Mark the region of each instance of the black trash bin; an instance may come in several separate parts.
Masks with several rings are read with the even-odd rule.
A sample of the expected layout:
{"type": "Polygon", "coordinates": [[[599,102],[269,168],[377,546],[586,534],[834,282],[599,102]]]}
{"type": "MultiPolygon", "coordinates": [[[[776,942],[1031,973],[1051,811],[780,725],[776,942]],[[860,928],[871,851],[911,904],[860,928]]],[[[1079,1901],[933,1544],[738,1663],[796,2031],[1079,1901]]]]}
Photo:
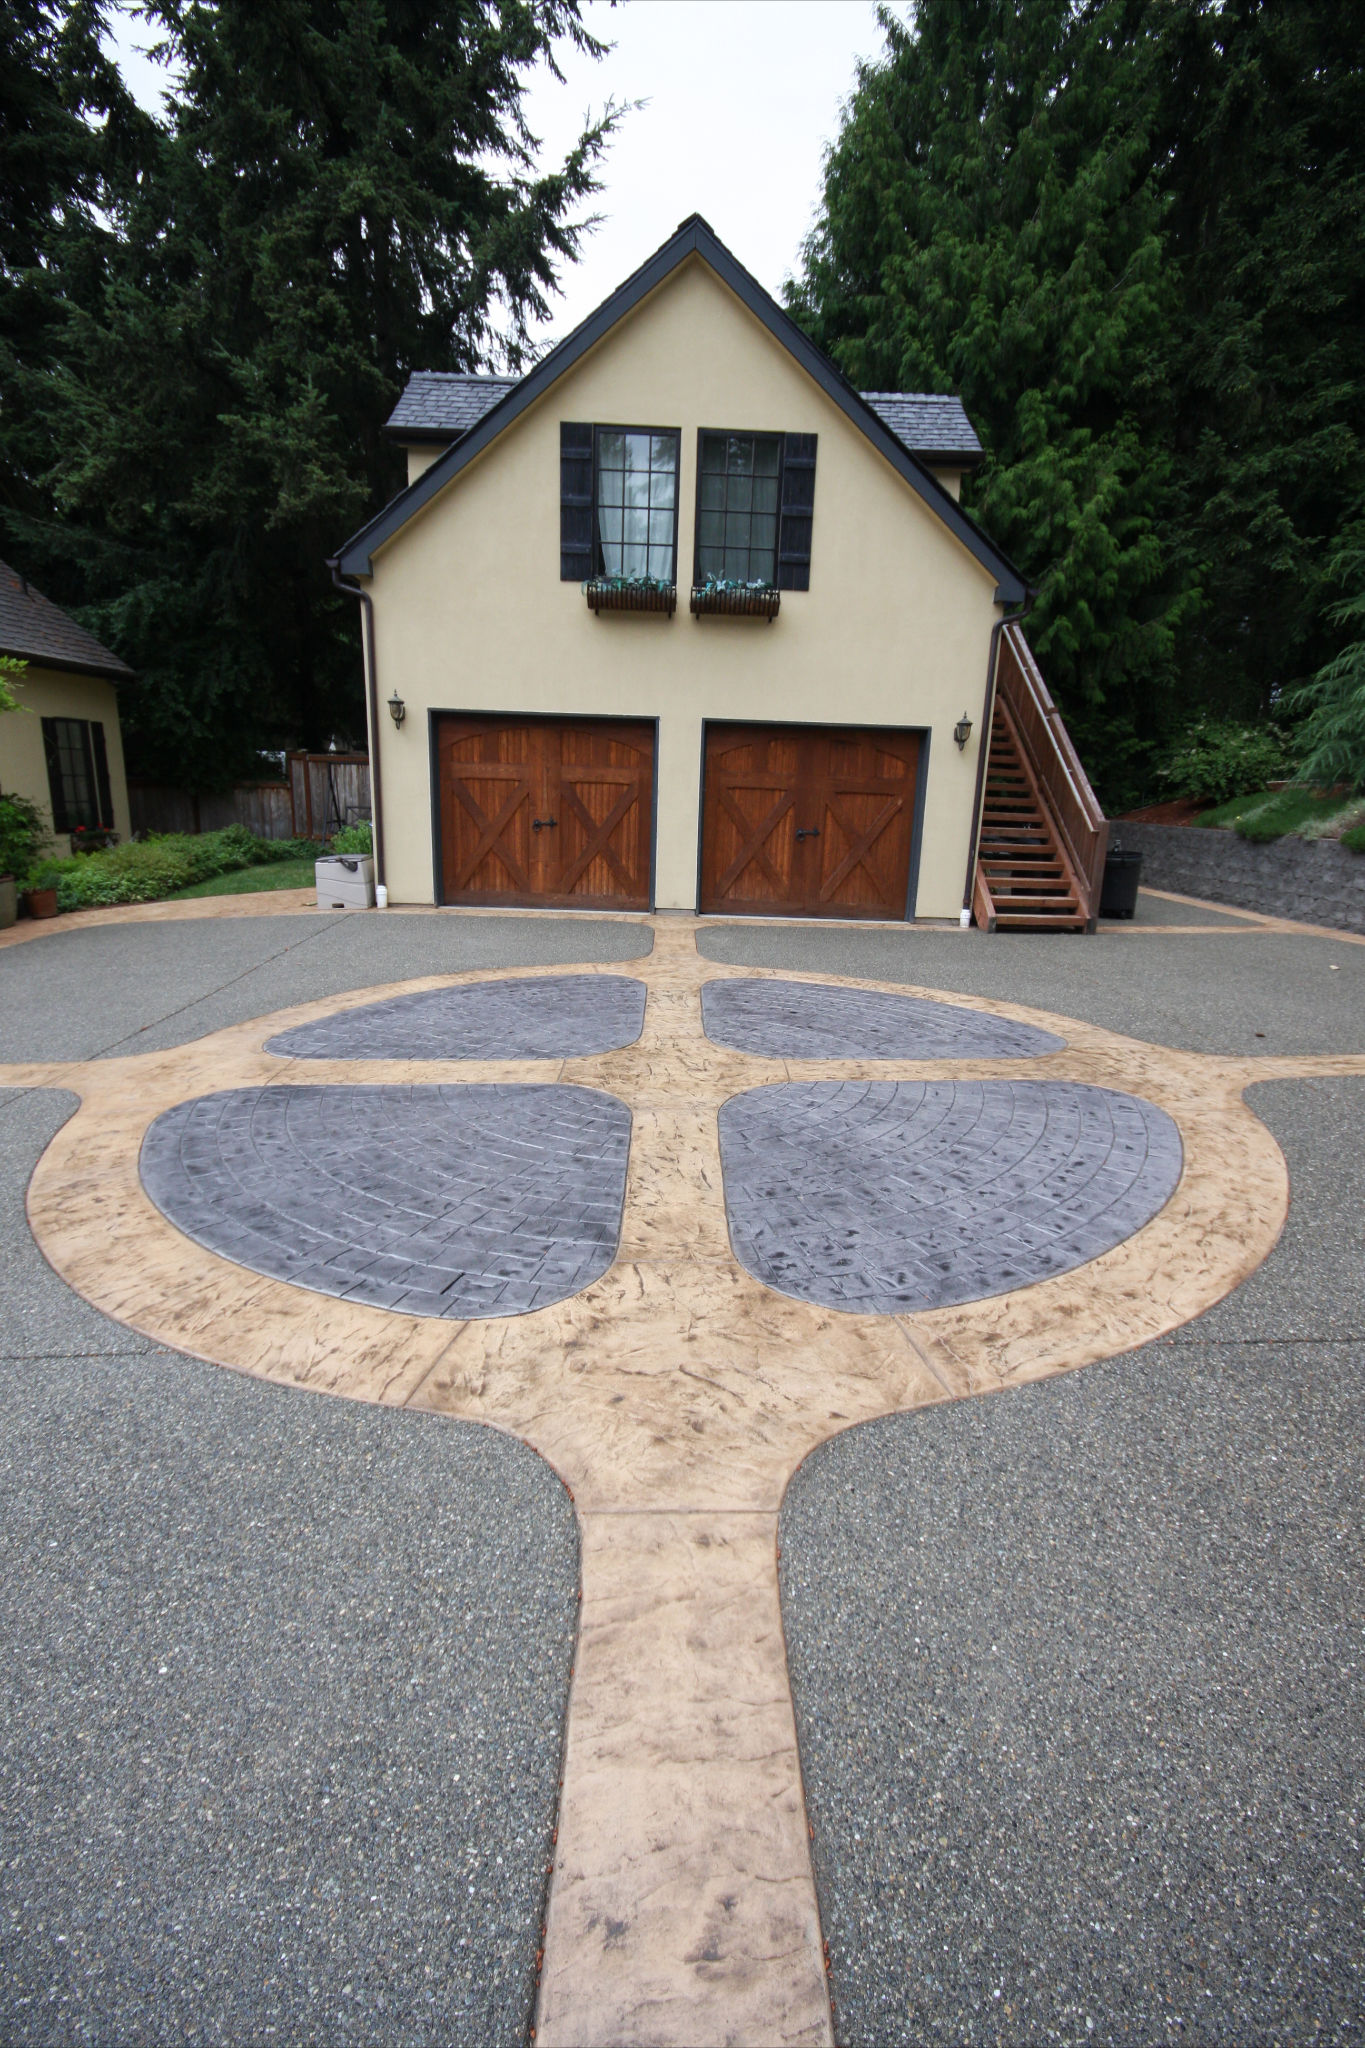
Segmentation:
{"type": "Polygon", "coordinates": [[[1099,912],[1100,919],[1133,919],[1136,908],[1143,857],[1140,851],[1126,851],[1116,845],[1106,856],[1099,912]]]}

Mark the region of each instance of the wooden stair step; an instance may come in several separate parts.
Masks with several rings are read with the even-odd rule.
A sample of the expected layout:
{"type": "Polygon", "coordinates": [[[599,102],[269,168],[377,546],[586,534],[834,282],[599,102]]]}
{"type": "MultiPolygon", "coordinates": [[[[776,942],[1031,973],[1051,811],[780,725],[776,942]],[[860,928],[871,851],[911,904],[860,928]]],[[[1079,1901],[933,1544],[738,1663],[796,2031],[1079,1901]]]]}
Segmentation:
{"type": "Polygon", "coordinates": [[[1037,897],[1022,893],[1000,893],[992,889],[992,897],[1000,913],[1020,914],[1035,911],[1051,915],[1079,915],[1079,906],[1073,896],[1061,897],[1037,897]]]}
{"type": "Polygon", "coordinates": [[[1086,930],[1085,920],[1078,918],[1063,920],[1050,920],[1042,918],[1018,918],[1012,919],[1007,916],[996,916],[995,929],[1000,932],[1016,932],[1022,935],[1030,932],[1039,933],[1082,933],[1086,930]]]}

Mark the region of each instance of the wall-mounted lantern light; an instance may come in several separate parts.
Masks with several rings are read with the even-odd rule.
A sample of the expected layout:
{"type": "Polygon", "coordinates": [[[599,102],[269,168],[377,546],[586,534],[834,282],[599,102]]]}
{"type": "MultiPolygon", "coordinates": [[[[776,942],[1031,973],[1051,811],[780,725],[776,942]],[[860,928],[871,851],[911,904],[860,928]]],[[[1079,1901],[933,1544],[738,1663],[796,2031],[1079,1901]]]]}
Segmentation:
{"type": "Polygon", "coordinates": [[[395,727],[401,727],[404,720],[406,708],[404,701],[395,691],[388,701],[388,707],[395,727]]]}
{"type": "Polygon", "coordinates": [[[965,711],[953,729],[953,736],[960,750],[964,750],[972,731],[972,721],[965,711]]]}

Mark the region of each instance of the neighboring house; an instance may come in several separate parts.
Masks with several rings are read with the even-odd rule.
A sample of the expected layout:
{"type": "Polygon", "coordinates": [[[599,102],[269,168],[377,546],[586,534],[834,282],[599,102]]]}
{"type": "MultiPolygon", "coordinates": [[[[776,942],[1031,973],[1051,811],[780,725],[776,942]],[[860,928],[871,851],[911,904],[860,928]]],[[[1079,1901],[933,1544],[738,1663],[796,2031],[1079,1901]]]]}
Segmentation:
{"type": "Polygon", "coordinates": [[[387,426],[408,454],[409,486],[343,548],[332,566],[362,595],[379,872],[393,902],[719,911],[888,918],[957,918],[970,891],[997,624],[1025,603],[1024,580],[957,502],[961,478],[983,451],[955,397],[857,392],[694,216],[619,291],[524,378],[415,374],[387,426]]]}
{"type": "Polygon", "coordinates": [[[8,565],[0,561],[0,652],[28,663],[13,688],[22,710],[0,717],[0,790],[22,796],[37,804],[59,837],[82,827],[112,829],[125,838],[131,829],[115,684],[131,680],[132,671],[8,565]]]}

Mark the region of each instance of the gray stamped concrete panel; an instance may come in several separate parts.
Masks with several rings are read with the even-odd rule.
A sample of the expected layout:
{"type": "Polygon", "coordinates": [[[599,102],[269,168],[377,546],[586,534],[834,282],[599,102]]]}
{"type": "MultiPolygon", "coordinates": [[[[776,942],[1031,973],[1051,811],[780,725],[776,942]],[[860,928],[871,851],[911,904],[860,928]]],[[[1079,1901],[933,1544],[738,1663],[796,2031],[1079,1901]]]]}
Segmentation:
{"type": "Polygon", "coordinates": [[[631,1125],[628,1107],[610,1094],[571,1085],[510,1085],[278,1087],[232,1090],[177,1105],[153,1122],[143,1142],[140,1171],[147,1193],[172,1223],[207,1248],[252,1270],[308,1289],[409,1314],[453,1319],[527,1313],[577,1293],[609,1268],[619,1239],[631,1125]]]}
{"type": "Polygon", "coordinates": [[[634,977],[607,975],[561,975],[472,984],[406,995],[310,1022],[270,1039],[267,1051],[300,1058],[359,1059],[484,1059],[561,1058],[605,1053],[636,1042],[643,1026],[646,986],[634,977]]]}
{"type": "Polygon", "coordinates": [[[1153,1104],[1121,1093],[1067,1081],[985,1081],[908,1083],[828,1082],[766,1086],[728,1100],[720,1111],[720,1144],[731,1242],[737,1259],[759,1280],[778,1291],[837,1310],[889,1314],[945,1306],[1006,1292],[1079,1266],[1129,1237],[1165,1204],[1180,1177],[1183,1150],[1175,1123],[1153,1104]]]}
{"type": "Polygon", "coordinates": [[[795,1059],[895,1059],[1037,1057],[1062,1049],[1066,1041],[1041,1029],[946,1003],[877,991],[755,979],[709,982],[702,990],[702,1013],[707,1036],[715,1043],[753,1054],[795,1059]]]}

